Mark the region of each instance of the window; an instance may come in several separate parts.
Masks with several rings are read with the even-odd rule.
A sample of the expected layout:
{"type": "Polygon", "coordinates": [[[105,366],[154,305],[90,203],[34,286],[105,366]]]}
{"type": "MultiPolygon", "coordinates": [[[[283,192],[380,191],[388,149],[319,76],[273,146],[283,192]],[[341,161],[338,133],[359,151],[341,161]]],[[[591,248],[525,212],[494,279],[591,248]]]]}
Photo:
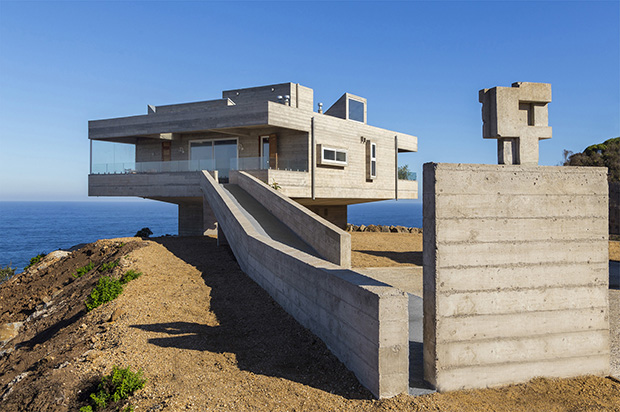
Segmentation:
{"type": "Polygon", "coordinates": [[[377,166],[376,162],[377,156],[376,147],[376,143],[372,143],[371,141],[367,141],[366,146],[367,160],[366,165],[367,163],[367,180],[372,180],[376,178],[377,174],[377,166]]]}
{"type": "Polygon", "coordinates": [[[225,140],[216,140],[194,141],[189,141],[190,151],[190,162],[192,170],[218,170],[220,183],[228,183],[229,171],[238,169],[238,151],[236,139],[227,139],[225,140]]]}
{"type": "Polygon", "coordinates": [[[318,162],[319,165],[342,166],[343,167],[347,165],[347,150],[331,147],[326,147],[318,144],[318,153],[319,157],[318,162]]]}
{"type": "Polygon", "coordinates": [[[348,106],[349,111],[348,115],[348,119],[357,121],[361,122],[365,122],[365,115],[364,117],[365,106],[363,102],[356,100],[348,99],[348,106]]]}

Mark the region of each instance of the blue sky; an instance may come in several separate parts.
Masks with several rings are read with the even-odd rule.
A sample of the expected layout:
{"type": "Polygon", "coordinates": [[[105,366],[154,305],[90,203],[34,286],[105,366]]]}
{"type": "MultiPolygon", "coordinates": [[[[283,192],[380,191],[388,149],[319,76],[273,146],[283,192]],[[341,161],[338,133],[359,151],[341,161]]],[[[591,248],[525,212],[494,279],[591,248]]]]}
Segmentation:
{"type": "Polygon", "coordinates": [[[514,81],[551,82],[554,98],[548,109],[554,138],[541,142],[540,163],[545,166],[560,163],[563,149],[582,151],[586,146],[620,135],[620,2],[573,1],[527,2],[225,2],[13,2],[0,0],[0,200],[86,200],[89,163],[88,120],[146,113],[146,104],[158,105],[220,98],[222,90],[293,81],[315,89],[315,101],[329,106],[345,91],[368,98],[368,124],[416,135],[419,139],[419,152],[399,157],[421,175],[421,165],[426,162],[496,163],[496,141],[482,139],[478,89],[509,85],[514,81]]]}

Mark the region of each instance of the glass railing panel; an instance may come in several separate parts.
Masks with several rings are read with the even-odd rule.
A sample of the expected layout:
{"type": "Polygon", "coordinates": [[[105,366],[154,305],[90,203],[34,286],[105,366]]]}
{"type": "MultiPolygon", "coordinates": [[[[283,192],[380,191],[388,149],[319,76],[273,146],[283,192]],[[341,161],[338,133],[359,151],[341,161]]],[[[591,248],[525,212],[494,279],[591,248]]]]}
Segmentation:
{"type": "Polygon", "coordinates": [[[217,162],[213,159],[170,161],[140,162],[108,163],[100,163],[92,164],[92,174],[119,174],[142,173],[164,173],[185,172],[205,170],[219,170],[221,175],[228,175],[230,170],[264,170],[262,169],[297,171],[307,172],[307,162],[305,161],[280,159],[269,167],[266,163],[264,158],[256,157],[244,157],[229,159],[227,163],[229,167],[227,169],[222,162],[217,162]]]}
{"type": "Polygon", "coordinates": [[[417,173],[415,172],[408,172],[405,174],[406,173],[399,172],[398,179],[401,180],[417,181],[417,173]]]}

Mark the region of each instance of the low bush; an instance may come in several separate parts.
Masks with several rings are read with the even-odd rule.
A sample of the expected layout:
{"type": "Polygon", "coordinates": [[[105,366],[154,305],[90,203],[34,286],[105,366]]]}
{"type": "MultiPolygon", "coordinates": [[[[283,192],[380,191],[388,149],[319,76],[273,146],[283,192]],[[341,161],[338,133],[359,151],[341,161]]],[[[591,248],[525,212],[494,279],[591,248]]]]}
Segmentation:
{"type": "Polygon", "coordinates": [[[121,278],[121,280],[120,280],[122,284],[125,284],[141,276],[142,274],[141,272],[137,272],[133,270],[128,270],[121,278]]]}
{"type": "MultiPolygon", "coordinates": [[[[105,408],[112,403],[116,403],[120,401],[128,398],[136,391],[144,387],[146,380],[142,375],[142,369],[135,373],[131,371],[129,367],[123,369],[113,365],[113,372],[109,375],[103,376],[97,388],[96,392],[90,394],[91,405],[80,408],[80,412],[90,412],[99,410],[105,408]]],[[[133,411],[133,407],[129,405],[122,411],[126,412],[133,411]]]]}
{"type": "Polygon", "coordinates": [[[142,272],[137,272],[133,270],[128,270],[119,280],[110,276],[102,276],[93,290],[85,302],[88,312],[118,297],[123,292],[123,285],[141,276],[142,272]]]}
{"type": "Polygon", "coordinates": [[[154,233],[147,227],[141,229],[136,233],[135,237],[138,237],[147,238],[154,233]]]}
{"type": "Polygon", "coordinates": [[[10,279],[15,273],[15,268],[10,267],[10,265],[5,266],[7,267],[0,267],[0,283],[2,283],[10,279]]]}
{"type": "Polygon", "coordinates": [[[108,271],[118,266],[119,265],[119,261],[118,259],[114,261],[102,264],[99,268],[99,272],[103,272],[108,271]]]}
{"type": "Polygon", "coordinates": [[[82,267],[78,268],[76,272],[73,276],[76,278],[82,277],[85,274],[89,272],[94,268],[94,264],[93,262],[89,262],[88,264],[82,267]]]}
{"type": "Polygon", "coordinates": [[[46,255],[45,253],[41,253],[36,256],[30,259],[30,263],[23,269],[25,270],[35,265],[41,261],[46,255]]]}
{"type": "Polygon", "coordinates": [[[114,299],[122,293],[123,287],[122,283],[118,280],[109,276],[102,276],[93,290],[85,302],[88,311],[91,311],[97,307],[114,299]]]}

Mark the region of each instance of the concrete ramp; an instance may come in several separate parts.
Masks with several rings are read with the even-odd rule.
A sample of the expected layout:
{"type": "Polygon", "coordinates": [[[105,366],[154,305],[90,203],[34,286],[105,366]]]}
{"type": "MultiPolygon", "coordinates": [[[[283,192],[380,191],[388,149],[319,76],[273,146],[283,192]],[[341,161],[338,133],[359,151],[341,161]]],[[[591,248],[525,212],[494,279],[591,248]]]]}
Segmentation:
{"type": "Polygon", "coordinates": [[[233,184],[222,185],[225,192],[229,195],[232,202],[238,207],[240,212],[246,217],[258,233],[273,240],[316,257],[321,257],[314,249],[305,242],[254,198],[244,190],[237,185],[233,184]]]}
{"type": "MultiPolygon", "coordinates": [[[[409,340],[408,297],[405,292],[319,257],[327,255],[346,264],[346,242],[350,237],[340,235],[337,228],[312,219],[312,215],[302,209],[298,211],[280,194],[273,194],[258,182],[231,174],[231,185],[222,186],[207,171],[201,173],[201,189],[215,216],[242,270],[269,293],[286,311],[323,341],[334,355],[338,357],[376,397],[385,398],[409,392],[409,340]],[[341,248],[330,255],[326,245],[334,245],[341,248]],[[241,179],[246,186],[255,186],[252,195],[239,183],[241,179]],[[274,212],[277,208],[285,215],[284,219],[276,219],[274,212]],[[322,245],[311,240],[323,237],[322,245]],[[281,221],[298,222],[299,227],[281,221]],[[308,235],[303,229],[312,233],[308,235]]],[[[350,263],[350,242],[348,252],[350,263]]]]}

